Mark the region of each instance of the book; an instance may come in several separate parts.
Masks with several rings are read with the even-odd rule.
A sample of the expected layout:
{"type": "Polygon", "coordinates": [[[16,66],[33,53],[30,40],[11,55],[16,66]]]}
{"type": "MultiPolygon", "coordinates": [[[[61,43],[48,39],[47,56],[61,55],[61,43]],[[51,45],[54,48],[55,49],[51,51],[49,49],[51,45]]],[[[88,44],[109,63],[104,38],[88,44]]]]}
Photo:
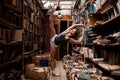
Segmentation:
{"type": "Polygon", "coordinates": [[[23,28],[26,29],[27,23],[27,19],[24,18],[23,21],[23,28]]]}
{"type": "Polygon", "coordinates": [[[120,76],[120,70],[115,70],[117,71],[114,71],[110,74],[120,76]]]}
{"type": "Polygon", "coordinates": [[[22,41],[22,30],[16,30],[15,29],[14,34],[13,40],[16,41],[22,41]]]}
{"type": "Polygon", "coordinates": [[[10,41],[10,30],[5,30],[5,43],[9,43],[10,41]]]}
{"type": "Polygon", "coordinates": [[[118,2],[116,4],[117,9],[120,14],[120,1],[118,0],[118,2]]]}
{"type": "Polygon", "coordinates": [[[0,41],[3,41],[5,38],[4,30],[2,29],[0,29],[0,41]]]}
{"type": "Polygon", "coordinates": [[[94,58],[93,61],[99,62],[104,61],[104,58],[94,58]]]}
{"type": "Polygon", "coordinates": [[[2,16],[2,6],[0,4],[0,19],[2,16]]]}
{"type": "Polygon", "coordinates": [[[12,5],[15,6],[16,6],[16,0],[12,0],[12,5]]]}
{"type": "MultiPolygon", "coordinates": [[[[16,7],[21,10],[19,11],[22,11],[22,0],[16,0],[16,7]]],[[[13,1],[14,1],[15,0],[13,0],[13,1]]]]}

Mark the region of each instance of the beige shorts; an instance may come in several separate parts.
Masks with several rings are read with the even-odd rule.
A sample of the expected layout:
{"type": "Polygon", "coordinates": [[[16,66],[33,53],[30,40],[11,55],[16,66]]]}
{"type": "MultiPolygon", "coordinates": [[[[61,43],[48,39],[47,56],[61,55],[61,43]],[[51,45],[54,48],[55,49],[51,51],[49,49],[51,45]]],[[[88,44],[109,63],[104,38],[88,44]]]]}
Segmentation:
{"type": "Polygon", "coordinates": [[[59,46],[55,44],[55,38],[57,35],[56,33],[50,40],[50,44],[54,46],[54,47],[58,47],[59,46]]]}

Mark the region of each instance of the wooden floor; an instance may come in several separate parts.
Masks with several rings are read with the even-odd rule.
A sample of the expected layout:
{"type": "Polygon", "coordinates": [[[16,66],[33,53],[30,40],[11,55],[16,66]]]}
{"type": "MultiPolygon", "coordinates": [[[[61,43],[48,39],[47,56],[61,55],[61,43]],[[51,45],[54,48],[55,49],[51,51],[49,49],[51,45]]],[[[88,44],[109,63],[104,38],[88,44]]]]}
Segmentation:
{"type": "Polygon", "coordinates": [[[54,76],[50,75],[50,80],[67,80],[65,69],[63,69],[62,61],[57,61],[56,64],[55,72],[58,74],[60,74],[60,76],[54,76]]]}

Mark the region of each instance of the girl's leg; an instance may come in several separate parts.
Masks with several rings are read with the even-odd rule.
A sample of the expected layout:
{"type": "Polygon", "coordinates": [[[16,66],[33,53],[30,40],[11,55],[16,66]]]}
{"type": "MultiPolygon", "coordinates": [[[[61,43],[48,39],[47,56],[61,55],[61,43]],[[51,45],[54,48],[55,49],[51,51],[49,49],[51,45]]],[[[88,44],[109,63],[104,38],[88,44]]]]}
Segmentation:
{"type": "MultiPolygon", "coordinates": [[[[55,46],[51,44],[50,47],[50,53],[51,59],[50,64],[52,71],[52,75],[59,76],[53,73],[53,72],[56,66],[55,63],[56,65],[55,59],[55,55],[57,50],[57,46],[56,48],[55,46]]],[[[56,34],[53,21],[53,16],[51,14],[50,19],[50,39],[54,37],[56,34]]]]}

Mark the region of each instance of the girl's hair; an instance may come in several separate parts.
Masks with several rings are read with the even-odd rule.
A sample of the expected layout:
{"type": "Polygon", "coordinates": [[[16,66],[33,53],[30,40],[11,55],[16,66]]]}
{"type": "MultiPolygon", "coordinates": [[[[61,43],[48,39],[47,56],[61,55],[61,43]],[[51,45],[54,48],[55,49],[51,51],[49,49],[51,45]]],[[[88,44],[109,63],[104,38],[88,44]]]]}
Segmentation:
{"type": "Polygon", "coordinates": [[[78,30],[79,29],[75,28],[76,31],[75,31],[74,35],[71,35],[72,38],[77,39],[78,34],[78,30]]]}
{"type": "Polygon", "coordinates": [[[84,29],[79,28],[75,28],[76,30],[75,34],[72,36],[70,37],[73,37],[77,39],[80,35],[81,37],[81,34],[83,30],[84,29]]]}

